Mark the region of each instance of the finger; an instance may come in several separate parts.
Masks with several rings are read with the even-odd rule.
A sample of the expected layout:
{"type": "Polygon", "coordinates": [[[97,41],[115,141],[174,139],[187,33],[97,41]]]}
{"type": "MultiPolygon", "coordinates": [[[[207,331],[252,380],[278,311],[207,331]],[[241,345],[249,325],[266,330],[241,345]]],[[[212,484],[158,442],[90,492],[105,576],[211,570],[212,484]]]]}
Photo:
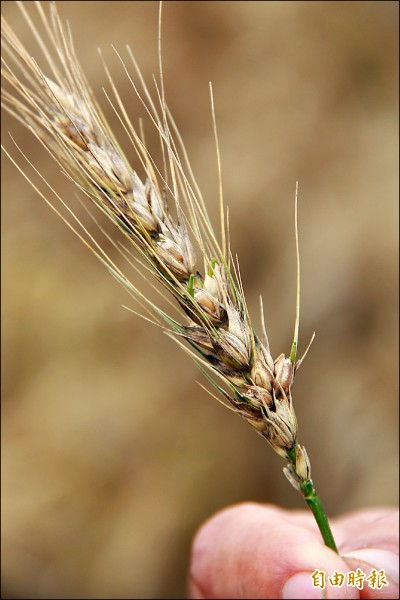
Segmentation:
{"type": "Polygon", "coordinates": [[[360,548],[369,547],[377,547],[398,554],[399,543],[399,511],[392,508],[372,508],[352,512],[332,520],[332,524],[335,529],[335,536],[344,538],[341,546],[341,554],[360,548]]]}
{"type": "Polygon", "coordinates": [[[211,519],[200,529],[193,543],[190,577],[190,598],[199,599],[211,598],[215,599],[230,598],[359,598],[358,588],[334,587],[328,585],[326,590],[313,587],[311,575],[316,569],[326,574],[326,579],[336,571],[346,574],[349,570],[345,562],[335,553],[324,545],[317,528],[310,530],[308,522],[297,524],[290,512],[271,506],[252,504],[242,504],[222,511],[211,519]]]}
{"type": "Polygon", "coordinates": [[[335,520],[335,530],[337,537],[345,540],[341,546],[341,554],[348,565],[353,571],[361,570],[367,576],[359,596],[364,599],[371,598],[399,598],[399,558],[398,554],[399,542],[399,511],[389,508],[364,510],[348,514],[335,520]]]}

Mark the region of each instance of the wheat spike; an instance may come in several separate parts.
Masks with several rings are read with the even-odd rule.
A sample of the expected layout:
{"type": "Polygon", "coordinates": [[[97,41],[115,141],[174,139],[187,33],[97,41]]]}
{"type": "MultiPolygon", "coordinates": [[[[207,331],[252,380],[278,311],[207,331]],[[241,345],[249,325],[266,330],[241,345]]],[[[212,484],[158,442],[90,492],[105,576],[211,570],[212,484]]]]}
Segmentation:
{"type": "MultiPolygon", "coordinates": [[[[231,256],[221,200],[222,242],[218,242],[188,162],[185,149],[165,101],[162,79],[158,88],[158,105],[152,99],[135,64],[141,92],[123,62],[132,86],[146,107],[150,120],[158,130],[165,160],[164,169],[156,167],[145,143],[143,135],[134,128],[108,71],[107,73],[114,96],[115,109],[136,151],[138,160],[137,170],[131,167],[114,137],[88,85],[75,54],[71,36],[60,21],[55,4],[50,4],[50,20],[40,4],[36,3],[37,9],[48,36],[47,42],[38,34],[31,18],[21,4],[21,10],[40,43],[48,64],[48,71],[42,70],[22,45],[7,22],[2,19],[2,41],[5,52],[2,61],[2,73],[8,85],[2,92],[2,105],[33,131],[88,200],[114,222],[138,257],[142,274],[150,275],[173,296],[181,309],[179,321],[166,314],[141,294],[135,283],[128,280],[92,241],[88,244],[95,253],[138,300],[152,312],[156,320],[162,318],[180,346],[186,340],[186,348],[221,396],[225,404],[246,420],[283,457],[291,461],[285,472],[295,487],[310,476],[310,465],[305,451],[297,442],[297,423],[292,400],[292,387],[296,371],[302,359],[296,362],[296,352],[273,359],[265,331],[260,338],[256,333],[248,313],[239,271],[231,256]]],[[[293,345],[297,349],[298,321],[293,345]]]]}

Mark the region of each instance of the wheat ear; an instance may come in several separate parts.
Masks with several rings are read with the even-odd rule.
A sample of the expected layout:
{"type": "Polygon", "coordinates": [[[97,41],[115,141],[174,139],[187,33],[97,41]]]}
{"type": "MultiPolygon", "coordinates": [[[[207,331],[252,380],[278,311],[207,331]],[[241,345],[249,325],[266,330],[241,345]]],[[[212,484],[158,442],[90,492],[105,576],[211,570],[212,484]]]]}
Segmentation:
{"type": "MultiPolygon", "coordinates": [[[[35,3],[48,37],[47,46],[21,3],[20,8],[43,50],[51,77],[44,73],[20,42],[6,21],[2,20],[2,40],[7,58],[2,58],[2,72],[11,89],[2,91],[2,105],[32,131],[46,147],[66,174],[90,202],[115,223],[138,258],[140,274],[150,275],[170,293],[180,308],[181,319],[177,320],[163,311],[141,293],[137,286],[124,275],[74,215],[68,224],[158,323],[163,321],[169,333],[191,355],[218,393],[218,399],[248,422],[289,463],[283,471],[295,488],[301,491],[314,513],[326,544],[337,551],[325,514],[312,482],[310,464],[305,448],[297,442],[297,421],[293,407],[292,390],[295,375],[303,359],[296,360],[299,321],[299,259],[298,264],[298,294],[294,340],[289,358],[282,354],[273,360],[264,325],[261,337],[255,333],[247,308],[238,265],[232,258],[226,231],[221,189],[221,245],[217,240],[204,203],[193,176],[182,141],[165,101],[160,57],[160,84],[157,88],[158,102],[154,103],[131,53],[130,55],[143,91],[139,91],[121,58],[128,77],[159,134],[164,160],[163,169],[157,169],[142,136],[133,126],[107,68],[106,72],[114,95],[113,105],[136,151],[143,175],[132,169],[112,133],[88,85],[75,54],[71,36],[63,27],[54,4],[50,6],[50,22],[40,3],[35,3]]],[[[296,225],[296,245],[298,258],[298,241],[296,225]]],[[[297,225],[297,191],[296,187],[296,221],[297,225]]]]}

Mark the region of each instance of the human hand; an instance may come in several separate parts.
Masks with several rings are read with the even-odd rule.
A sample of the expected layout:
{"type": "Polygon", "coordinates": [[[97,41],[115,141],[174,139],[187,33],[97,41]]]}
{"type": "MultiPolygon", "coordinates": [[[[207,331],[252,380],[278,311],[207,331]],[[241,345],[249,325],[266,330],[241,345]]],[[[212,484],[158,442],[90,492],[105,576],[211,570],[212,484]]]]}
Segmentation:
{"type": "MultiPolygon", "coordinates": [[[[330,521],[340,556],[324,545],[313,517],[306,511],[285,510],[272,505],[245,503],[225,509],[214,516],[201,527],[193,542],[190,572],[190,598],[196,600],[209,599],[342,598],[375,598],[386,599],[399,598],[398,573],[399,551],[398,528],[399,512],[390,508],[365,509],[353,512],[330,521]],[[365,574],[362,590],[355,585],[347,585],[349,573],[358,569],[365,574]],[[325,589],[314,587],[311,575],[316,570],[325,573],[325,589]],[[367,579],[373,571],[378,572],[383,569],[387,584],[378,589],[377,581],[367,579]],[[329,584],[329,579],[335,572],[344,574],[343,586],[329,584]]],[[[320,579],[316,575],[315,583],[321,583],[320,579]]],[[[364,578],[361,574],[358,583],[364,578]]]]}

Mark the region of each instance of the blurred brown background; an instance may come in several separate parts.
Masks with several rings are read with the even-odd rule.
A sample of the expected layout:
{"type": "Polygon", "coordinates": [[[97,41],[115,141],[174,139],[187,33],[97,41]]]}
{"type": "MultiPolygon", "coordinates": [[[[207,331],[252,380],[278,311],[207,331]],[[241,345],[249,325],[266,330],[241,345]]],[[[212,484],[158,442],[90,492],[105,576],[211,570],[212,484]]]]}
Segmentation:
{"type": "MultiPolygon", "coordinates": [[[[366,506],[398,504],[397,372],[398,40],[398,2],[168,2],[164,3],[163,50],[167,100],[183,134],[198,181],[213,215],[217,216],[217,174],[207,82],[213,81],[222,159],[224,193],[230,211],[232,246],[240,257],[243,280],[254,322],[258,325],[258,295],[262,292],[273,355],[290,350],[295,304],[295,262],[293,204],[296,178],[300,186],[300,235],[302,270],[301,349],[305,348],[314,329],[318,335],[296,380],[294,395],[301,439],[311,457],[314,479],[330,515],[366,506]]],[[[303,504],[282,474],[283,461],[246,425],[205,394],[195,381],[202,378],[190,360],[163,334],[120,306],[136,306],[29,186],[7,159],[2,159],[3,342],[3,598],[184,598],[191,539],[197,527],[217,510],[232,503],[251,500],[298,508],[303,504]]],[[[94,90],[111,122],[115,122],[101,89],[109,86],[96,50],[100,46],[126,101],[133,121],[145,113],[134,101],[123,71],[111,49],[112,42],[122,53],[129,42],[148,82],[157,70],[157,2],[58,2],[61,17],[69,20],[80,59],[94,90]]],[[[3,143],[12,151],[8,130],[68,201],[65,183],[46,153],[32,144],[31,136],[5,113],[3,120],[3,143]]],[[[2,2],[2,10],[33,54],[37,48],[14,2],[2,2]]],[[[123,135],[120,140],[135,165],[134,154],[123,135]]]]}

